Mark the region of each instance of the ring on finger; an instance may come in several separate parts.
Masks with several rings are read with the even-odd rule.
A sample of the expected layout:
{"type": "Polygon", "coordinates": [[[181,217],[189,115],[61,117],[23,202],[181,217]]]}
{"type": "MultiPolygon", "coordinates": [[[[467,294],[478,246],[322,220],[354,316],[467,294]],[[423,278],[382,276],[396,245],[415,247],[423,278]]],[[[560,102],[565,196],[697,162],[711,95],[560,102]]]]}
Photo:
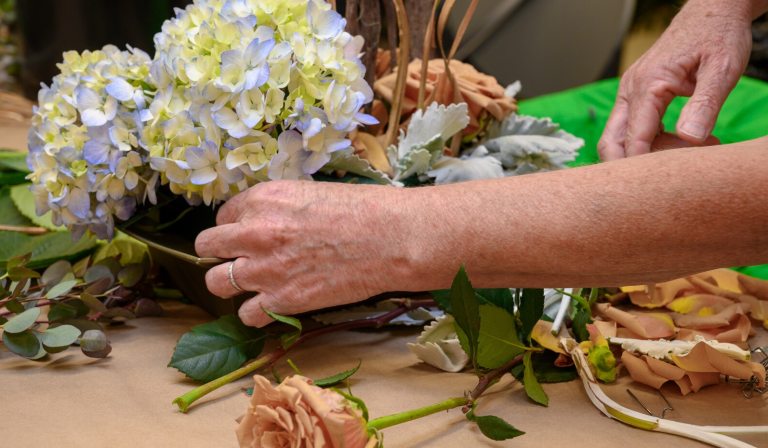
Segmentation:
{"type": "Polygon", "coordinates": [[[236,281],[234,275],[234,271],[235,263],[236,259],[230,262],[228,266],[227,273],[228,280],[231,286],[238,292],[244,292],[244,290],[240,287],[236,281]]]}

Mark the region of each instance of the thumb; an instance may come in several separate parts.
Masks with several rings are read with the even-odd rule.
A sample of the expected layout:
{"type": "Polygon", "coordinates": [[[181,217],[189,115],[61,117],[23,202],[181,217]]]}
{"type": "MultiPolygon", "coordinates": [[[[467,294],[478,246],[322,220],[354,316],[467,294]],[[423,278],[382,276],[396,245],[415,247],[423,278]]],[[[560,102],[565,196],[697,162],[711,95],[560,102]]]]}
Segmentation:
{"type": "Polygon", "coordinates": [[[705,142],[712,132],[718,115],[724,102],[738,79],[738,75],[733,81],[710,68],[701,68],[694,93],[682,111],[677,124],[677,134],[683,139],[691,143],[699,145],[705,142]]]}

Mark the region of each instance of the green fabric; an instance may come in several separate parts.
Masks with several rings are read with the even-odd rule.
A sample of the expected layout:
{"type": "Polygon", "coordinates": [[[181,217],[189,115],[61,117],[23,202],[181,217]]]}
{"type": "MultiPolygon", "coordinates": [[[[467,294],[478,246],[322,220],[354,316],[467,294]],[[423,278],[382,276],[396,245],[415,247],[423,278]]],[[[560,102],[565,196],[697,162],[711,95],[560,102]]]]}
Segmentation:
{"type": "MultiPolygon", "coordinates": [[[[599,162],[596,147],[606,122],[613,106],[619,83],[618,79],[609,79],[573,89],[526,100],[520,101],[519,108],[521,114],[543,117],[550,117],[565,130],[585,140],[585,145],[572,165],[576,166],[599,162]]],[[[739,82],[724,104],[713,133],[723,144],[747,140],[768,135],[768,83],[744,77],[739,82]]],[[[674,130],[678,118],[687,98],[677,98],[671,103],[663,120],[665,129],[674,130]]],[[[768,279],[768,265],[734,268],[746,274],[768,279]]]]}

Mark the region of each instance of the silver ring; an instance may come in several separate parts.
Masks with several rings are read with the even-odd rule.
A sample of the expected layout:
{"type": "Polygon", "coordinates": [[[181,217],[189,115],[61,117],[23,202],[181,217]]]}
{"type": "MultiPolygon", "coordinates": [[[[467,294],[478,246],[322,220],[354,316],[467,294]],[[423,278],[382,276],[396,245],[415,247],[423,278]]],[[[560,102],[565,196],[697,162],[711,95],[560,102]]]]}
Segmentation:
{"type": "Polygon", "coordinates": [[[244,291],[237,283],[234,277],[234,266],[236,259],[229,263],[228,270],[227,269],[229,284],[238,292],[244,292],[244,291]]]}

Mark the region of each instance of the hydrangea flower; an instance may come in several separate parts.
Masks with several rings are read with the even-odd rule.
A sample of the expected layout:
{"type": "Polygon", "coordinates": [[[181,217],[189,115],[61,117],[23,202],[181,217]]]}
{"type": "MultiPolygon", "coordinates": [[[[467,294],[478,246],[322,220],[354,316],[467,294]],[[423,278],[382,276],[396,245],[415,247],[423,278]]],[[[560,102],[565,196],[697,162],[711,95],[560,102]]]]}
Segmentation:
{"type": "Polygon", "coordinates": [[[373,118],[360,112],[372,99],[372,89],[364,82],[364,68],[359,58],[362,40],[344,32],[345,20],[324,0],[197,0],[163,25],[162,31],[155,36],[156,53],[150,73],[158,91],[149,107],[140,142],[149,152],[152,167],[160,173],[159,182],[193,203],[216,204],[258,182],[270,179],[308,179],[329,161],[333,152],[349,148],[351,144],[346,135],[359,125],[376,122],[373,118]]]}
{"type": "Polygon", "coordinates": [[[149,99],[145,91],[151,60],[147,54],[137,49],[122,51],[113,46],[105,46],[102,50],[64,53],[63,62],[58,65],[60,72],[49,86],[43,85],[38,96],[38,106],[34,107],[30,133],[28,162],[38,215],[51,210],[54,224],[68,226],[78,238],[87,228],[102,238],[112,238],[115,217],[125,220],[131,216],[138,204],[144,201],[152,175],[148,165],[148,154],[139,147],[139,135],[142,129],[142,120],[149,99]]]}

